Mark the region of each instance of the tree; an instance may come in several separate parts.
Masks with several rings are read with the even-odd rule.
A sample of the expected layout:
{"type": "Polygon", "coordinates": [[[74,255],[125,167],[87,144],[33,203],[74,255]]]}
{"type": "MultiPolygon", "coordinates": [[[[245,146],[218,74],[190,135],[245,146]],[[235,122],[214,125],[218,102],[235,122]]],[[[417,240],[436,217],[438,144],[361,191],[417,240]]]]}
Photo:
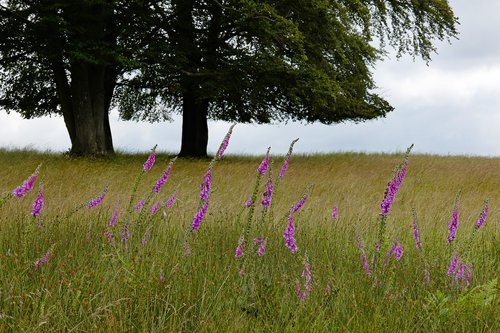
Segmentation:
{"type": "MultiPolygon", "coordinates": [[[[456,26],[458,22],[446,0],[404,0],[400,1],[380,0],[353,1],[339,0],[263,0],[174,0],[161,2],[164,17],[170,18],[160,21],[161,45],[157,47],[162,59],[157,65],[142,71],[126,85],[119,88],[119,93],[133,101],[139,99],[131,97],[155,86],[155,94],[170,108],[179,110],[183,116],[181,156],[205,156],[208,137],[207,118],[241,122],[263,123],[288,119],[312,122],[318,121],[326,124],[348,120],[361,121],[384,116],[393,109],[387,101],[376,93],[371,71],[376,61],[383,57],[388,46],[396,49],[399,56],[406,53],[429,62],[435,40],[449,40],[457,35],[456,26]]],[[[147,119],[155,120],[157,113],[130,104],[121,110],[123,118],[147,119]]]]}
{"type": "Polygon", "coordinates": [[[145,1],[79,0],[54,1],[44,0],[24,1],[20,0],[0,1],[0,106],[8,111],[16,111],[26,118],[55,114],[62,115],[71,140],[71,153],[80,155],[113,153],[113,147],[109,119],[109,112],[113,99],[116,85],[121,82],[126,82],[127,73],[143,65],[136,61],[137,50],[148,37],[151,30],[149,4],[145,1]]]}

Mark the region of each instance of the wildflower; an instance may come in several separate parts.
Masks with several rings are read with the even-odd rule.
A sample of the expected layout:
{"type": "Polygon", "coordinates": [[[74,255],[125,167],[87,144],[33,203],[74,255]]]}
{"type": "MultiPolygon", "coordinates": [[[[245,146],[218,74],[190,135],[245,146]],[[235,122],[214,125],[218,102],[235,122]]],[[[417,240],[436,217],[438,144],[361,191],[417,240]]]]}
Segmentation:
{"type": "Polygon", "coordinates": [[[164,185],[168,179],[172,169],[174,163],[177,157],[176,156],[173,160],[172,159],[162,175],[157,181],[152,191],[155,193],[159,193],[161,189],[164,185]]]}
{"type": "Polygon", "coordinates": [[[297,212],[305,203],[307,199],[307,194],[305,194],[294,206],[292,210],[293,214],[297,212]]]}
{"type": "Polygon", "coordinates": [[[459,265],[458,263],[458,268],[455,275],[456,279],[462,279],[464,277],[466,265],[465,264],[463,261],[460,261],[459,265]]]}
{"type": "Polygon", "coordinates": [[[208,200],[211,190],[212,176],[212,172],[211,168],[209,168],[203,178],[204,179],[202,183],[200,185],[201,190],[200,193],[200,198],[202,202],[204,202],[208,200]]]}
{"type": "Polygon", "coordinates": [[[284,175],[288,168],[292,153],[294,144],[300,139],[296,139],[294,140],[293,140],[290,146],[287,154],[279,174],[278,178],[281,179],[282,179],[284,175]]]}
{"type": "Polygon", "coordinates": [[[141,246],[145,246],[149,239],[151,234],[151,228],[148,228],[143,236],[141,240],[141,246]]]}
{"type": "Polygon", "coordinates": [[[415,244],[417,249],[421,249],[422,245],[421,246],[420,236],[417,219],[416,211],[414,209],[413,211],[413,235],[415,240],[415,244]]]}
{"type": "Polygon", "coordinates": [[[202,222],[205,217],[208,207],[208,201],[205,201],[201,208],[199,210],[195,215],[192,222],[192,231],[197,231],[199,228],[202,222]]]}
{"type": "Polygon", "coordinates": [[[258,168],[258,172],[262,175],[265,175],[269,168],[269,156],[270,146],[268,149],[265,157],[261,163],[258,168]]]}
{"type": "Polygon", "coordinates": [[[453,211],[451,220],[448,229],[448,233],[449,233],[447,238],[448,244],[452,244],[450,243],[456,238],[458,226],[459,224],[459,209],[458,198],[453,211]]]}
{"type": "Polygon", "coordinates": [[[255,246],[259,247],[257,253],[259,256],[263,256],[265,254],[267,243],[265,238],[261,237],[258,237],[254,239],[254,242],[255,246]]]}
{"type": "Polygon", "coordinates": [[[336,206],[334,207],[333,207],[331,216],[333,220],[337,220],[338,218],[338,207],[336,206]]]}
{"type": "Polygon", "coordinates": [[[130,237],[130,234],[128,222],[127,222],[124,227],[124,228],[121,233],[121,238],[124,243],[127,243],[130,237]]]}
{"type": "Polygon", "coordinates": [[[242,257],[244,253],[244,237],[245,236],[241,235],[238,242],[238,245],[235,251],[235,257],[238,258],[242,257]]]}
{"type": "Polygon", "coordinates": [[[39,270],[42,266],[47,264],[49,261],[51,254],[50,249],[44,256],[36,260],[34,264],[35,268],[35,272],[39,270]]]}
{"type": "Polygon", "coordinates": [[[253,203],[252,199],[248,199],[245,203],[245,205],[247,208],[251,206],[253,203]]]}
{"type": "Polygon", "coordinates": [[[140,211],[142,210],[145,203],[145,199],[143,198],[141,199],[140,199],[138,203],[136,205],[134,209],[136,211],[140,211]]]}
{"type": "Polygon", "coordinates": [[[35,171],[28,179],[23,182],[23,184],[14,189],[12,193],[15,196],[19,198],[24,197],[33,187],[35,183],[39,173],[39,170],[40,166],[38,166],[35,171]]]}
{"type": "Polygon", "coordinates": [[[95,198],[90,200],[86,206],[89,210],[90,209],[97,206],[101,204],[103,200],[107,193],[108,189],[109,188],[105,188],[105,189],[100,196],[96,197],[95,198]]]}
{"type": "Polygon", "coordinates": [[[393,246],[389,251],[384,262],[384,268],[387,264],[387,263],[391,256],[395,256],[393,257],[398,261],[402,258],[403,254],[403,249],[402,245],[398,242],[397,242],[393,244],[393,246]]]}
{"type": "Polygon", "coordinates": [[[33,205],[31,215],[35,218],[41,215],[44,205],[44,196],[42,187],[41,186],[38,192],[37,197],[34,202],[33,205]]]}
{"type": "Polygon", "coordinates": [[[176,200],[176,193],[174,193],[168,200],[165,205],[165,209],[166,207],[167,209],[171,207],[176,200]]]}
{"type": "Polygon", "coordinates": [[[401,168],[394,173],[393,180],[389,181],[388,186],[384,193],[384,198],[380,204],[381,212],[381,216],[388,216],[389,212],[396,195],[400,188],[405,177],[407,170],[408,164],[408,160],[405,160],[401,168]]]}
{"type": "Polygon", "coordinates": [[[105,235],[108,242],[111,243],[112,241],[112,235],[110,231],[108,230],[106,230],[105,235]]]}
{"type": "Polygon", "coordinates": [[[266,189],[263,195],[264,197],[263,201],[262,199],[261,205],[262,205],[268,208],[270,207],[272,198],[273,192],[274,187],[272,177],[270,176],[266,185],[266,189]]]}
{"type": "Polygon", "coordinates": [[[148,158],[144,164],[143,167],[143,172],[148,172],[153,166],[155,162],[156,156],[155,149],[156,151],[157,145],[155,145],[151,151],[151,152],[148,158]]]}
{"type": "Polygon", "coordinates": [[[245,275],[245,272],[243,267],[242,267],[239,272],[239,276],[242,277],[245,275]]]}
{"type": "Polygon", "coordinates": [[[371,276],[371,272],[370,267],[367,260],[366,254],[364,248],[364,246],[360,237],[358,237],[357,240],[357,245],[360,251],[362,256],[362,260],[363,268],[368,276],[371,276]]]}
{"type": "Polygon", "coordinates": [[[304,289],[303,291],[300,284],[297,280],[296,282],[296,292],[299,299],[303,301],[307,299],[309,296],[312,290],[312,276],[307,256],[305,256],[304,261],[304,268],[301,276],[304,280],[304,289]]]}
{"type": "Polygon", "coordinates": [[[111,219],[109,223],[109,227],[112,228],[114,227],[116,222],[118,218],[119,213],[119,209],[117,208],[116,208],[113,213],[111,219]]]}
{"type": "Polygon", "coordinates": [[[286,243],[285,243],[292,253],[294,253],[298,251],[298,249],[296,245],[295,232],[294,218],[293,211],[291,211],[288,218],[288,224],[283,236],[285,239],[286,243]]]}
{"type": "Polygon", "coordinates": [[[475,226],[476,228],[476,230],[478,230],[482,227],[486,220],[486,218],[488,214],[489,209],[488,205],[488,201],[486,200],[484,203],[483,209],[477,221],[475,226]]]}
{"type": "Polygon", "coordinates": [[[152,206],[151,210],[151,214],[153,215],[157,213],[159,209],[160,205],[160,204],[159,200],[157,203],[152,206]]]}
{"type": "Polygon", "coordinates": [[[452,259],[449,266],[448,272],[448,276],[452,276],[453,272],[454,274],[457,268],[458,258],[458,253],[456,253],[452,259]]]}
{"type": "Polygon", "coordinates": [[[223,140],[220,146],[216,155],[217,156],[217,160],[220,160],[223,156],[225,151],[228,146],[232,131],[235,125],[234,123],[230,128],[223,140]]]}

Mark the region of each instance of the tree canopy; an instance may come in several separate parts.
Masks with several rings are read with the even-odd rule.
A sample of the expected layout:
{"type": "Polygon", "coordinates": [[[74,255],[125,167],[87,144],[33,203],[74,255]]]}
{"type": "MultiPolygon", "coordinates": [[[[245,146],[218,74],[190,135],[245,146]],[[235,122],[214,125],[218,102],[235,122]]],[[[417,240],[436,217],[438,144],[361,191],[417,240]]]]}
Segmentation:
{"type": "MultiPolygon", "coordinates": [[[[457,20],[446,0],[372,0],[368,1],[294,0],[215,0],[125,1],[88,0],[56,1],[16,1],[5,1],[0,9],[2,20],[0,24],[0,105],[9,110],[17,111],[28,117],[51,113],[63,113],[66,122],[64,90],[69,90],[73,109],[77,109],[82,98],[78,92],[82,75],[76,73],[83,66],[88,77],[103,77],[104,115],[105,121],[111,105],[118,107],[122,118],[154,121],[166,118],[172,110],[183,114],[182,156],[205,156],[208,138],[207,119],[263,123],[273,121],[291,120],[318,121],[327,124],[349,120],[360,121],[384,116],[394,108],[376,92],[372,72],[375,62],[383,57],[388,47],[396,49],[398,56],[408,54],[430,62],[436,40],[449,40],[457,36],[457,20]]],[[[80,117],[74,122],[78,128],[80,117]]],[[[95,86],[89,82],[82,86],[95,86]]]]}

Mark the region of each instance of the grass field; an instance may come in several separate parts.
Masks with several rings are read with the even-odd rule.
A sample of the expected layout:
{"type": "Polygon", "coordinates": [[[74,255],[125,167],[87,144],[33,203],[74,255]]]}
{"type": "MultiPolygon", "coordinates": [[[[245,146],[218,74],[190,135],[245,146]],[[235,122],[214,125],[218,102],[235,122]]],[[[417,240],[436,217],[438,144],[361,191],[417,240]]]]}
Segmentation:
{"type": "MultiPolygon", "coordinates": [[[[0,150],[0,194],[13,192],[41,164],[35,187],[24,198],[6,197],[0,211],[0,331],[143,332],[500,332],[499,261],[500,158],[493,158],[410,155],[407,174],[386,219],[386,230],[375,266],[370,262],[378,236],[381,202],[388,184],[404,154],[371,154],[293,155],[287,172],[274,192],[270,209],[266,211],[260,204],[268,176],[261,177],[252,221],[247,220],[252,209],[244,205],[252,195],[262,157],[225,156],[213,166],[210,205],[198,231],[191,231],[193,217],[200,207],[200,184],[211,160],[176,160],[165,187],[140,212],[127,212],[132,189],[148,155],[120,155],[107,159],[76,159],[60,155],[27,151],[0,150]],[[304,206],[294,214],[298,251],[294,254],[287,248],[283,237],[291,208],[307,192],[308,196],[304,206]],[[457,279],[458,272],[448,275],[449,265],[455,253],[473,270],[472,277],[457,279]],[[459,225],[456,239],[448,245],[448,227],[459,191],[459,225]],[[30,216],[40,183],[43,187],[45,206],[39,218],[30,216]],[[400,260],[390,259],[385,267],[381,263],[395,241],[403,246],[404,252],[400,260]],[[489,211],[485,224],[473,233],[485,199],[489,200],[489,211]],[[413,236],[413,208],[417,213],[422,249],[417,249],[413,236]],[[163,205],[176,192],[177,199],[172,206],[151,214],[150,209],[159,199],[163,205]],[[357,239],[362,239],[371,271],[369,275],[364,271],[357,239]],[[258,256],[252,239],[265,236],[267,244],[264,256],[258,256]],[[108,191],[101,204],[91,209],[82,206],[100,194],[108,186],[108,191]],[[241,234],[246,235],[243,257],[236,258],[235,251],[241,234]],[[115,227],[108,226],[116,208],[119,212],[115,227]],[[127,223],[130,236],[126,242],[122,238],[127,223]],[[332,207],[338,207],[338,219],[332,219],[332,207]],[[38,261],[48,253],[47,262],[38,261]],[[108,242],[106,230],[113,236],[108,242]],[[185,255],[187,244],[191,254],[185,255]]],[[[133,207],[142,197],[147,197],[172,156],[158,153],[154,167],[141,177],[133,201],[133,207]]],[[[272,156],[272,173],[275,181],[285,156],[272,156]]]]}

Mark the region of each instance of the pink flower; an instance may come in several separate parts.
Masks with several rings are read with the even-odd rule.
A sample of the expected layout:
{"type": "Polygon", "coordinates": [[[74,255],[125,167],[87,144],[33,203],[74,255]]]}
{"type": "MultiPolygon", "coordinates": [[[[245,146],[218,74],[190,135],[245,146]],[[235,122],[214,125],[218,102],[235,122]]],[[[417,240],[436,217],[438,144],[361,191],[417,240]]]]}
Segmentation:
{"type": "Polygon", "coordinates": [[[41,215],[44,205],[44,196],[42,187],[41,186],[38,192],[37,197],[34,202],[33,205],[31,215],[35,218],[41,215]]]}
{"type": "Polygon", "coordinates": [[[171,207],[176,200],[176,193],[174,193],[168,200],[165,205],[166,210],[167,209],[171,207]]]}
{"type": "Polygon", "coordinates": [[[413,210],[413,235],[415,240],[415,244],[417,249],[421,249],[422,245],[421,246],[420,236],[417,219],[416,212],[417,211],[413,210]]]}
{"type": "Polygon", "coordinates": [[[152,191],[155,193],[159,193],[161,189],[167,181],[171,172],[173,165],[177,157],[175,157],[169,164],[162,175],[157,181],[152,191]]]}
{"type": "Polygon", "coordinates": [[[201,190],[200,193],[200,198],[202,202],[203,202],[207,201],[210,195],[211,190],[212,176],[212,172],[211,168],[209,168],[204,176],[204,180],[203,181],[200,185],[201,190]]]}
{"type": "Polygon", "coordinates": [[[119,208],[116,208],[113,213],[111,219],[109,223],[109,227],[112,228],[114,227],[116,222],[118,218],[119,212],[119,208]]]}
{"type": "Polygon", "coordinates": [[[242,257],[244,254],[244,237],[243,235],[239,237],[238,245],[235,251],[235,257],[238,258],[242,257]]]}
{"type": "Polygon", "coordinates": [[[157,203],[152,206],[151,210],[151,214],[153,215],[157,213],[159,209],[160,205],[160,204],[159,200],[157,203]]]}
{"type": "Polygon", "coordinates": [[[265,158],[262,161],[258,168],[258,172],[262,175],[265,175],[267,172],[269,168],[269,155],[270,147],[269,147],[266,154],[265,158]]]}
{"type": "Polygon", "coordinates": [[[205,201],[201,208],[199,210],[195,215],[192,222],[192,231],[197,231],[205,217],[208,207],[209,202],[207,201],[205,201]]]}
{"type": "Polygon", "coordinates": [[[396,195],[400,188],[407,172],[408,162],[409,161],[405,160],[401,168],[394,173],[393,180],[389,181],[387,189],[385,190],[384,197],[380,205],[381,211],[381,216],[386,216],[389,214],[391,207],[396,195]]]}
{"type": "Polygon", "coordinates": [[[39,170],[40,166],[38,166],[35,171],[28,179],[23,182],[23,184],[14,189],[12,193],[15,196],[19,198],[24,197],[33,187],[35,183],[39,173],[39,170]]]}
{"type": "Polygon", "coordinates": [[[288,223],[284,233],[283,236],[285,240],[285,244],[287,248],[289,248],[292,253],[297,253],[298,249],[296,245],[295,232],[294,215],[292,211],[291,211],[288,218],[288,223]]]}
{"type": "Polygon", "coordinates": [[[488,214],[489,209],[488,205],[488,201],[486,200],[484,203],[483,209],[475,225],[476,229],[477,230],[478,230],[482,227],[486,220],[486,218],[488,214]]]}
{"type": "Polygon", "coordinates": [[[145,203],[145,199],[143,198],[141,199],[140,199],[138,203],[136,205],[134,209],[136,211],[140,211],[142,210],[145,203]]]}
{"type": "Polygon", "coordinates": [[[287,154],[279,174],[278,178],[281,179],[282,179],[284,175],[288,168],[292,153],[294,144],[300,139],[296,139],[294,140],[293,140],[290,146],[287,154]]]}
{"type": "Polygon", "coordinates": [[[217,155],[217,160],[220,160],[223,156],[225,151],[228,146],[232,131],[235,125],[234,123],[230,128],[228,132],[224,138],[219,148],[216,157],[217,155]]]}
{"type": "Polygon", "coordinates": [[[148,158],[144,164],[143,167],[143,172],[148,172],[153,166],[155,162],[156,156],[155,150],[156,150],[157,145],[155,145],[151,151],[151,152],[148,158]]]}
{"type": "Polygon", "coordinates": [[[36,260],[34,264],[35,268],[35,272],[39,270],[42,266],[46,265],[49,261],[51,254],[50,249],[44,256],[36,260]]]}
{"type": "Polygon", "coordinates": [[[361,253],[362,257],[362,262],[363,268],[368,276],[371,276],[371,272],[370,267],[368,263],[366,254],[365,252],[363,243],[360,237],[358,237],[357,240],[357,245],[361,253]]]}
{"type": "Polygon", "coordinates": [[[266,185],[266,189],[263,195],[264,197],[263,201],[262,199],[261,205],[266,206],[264,207],[270,208],[273,192],[274,187],[272,177],[269,177],[266,185]]]}
{"type": "Polygon", "coordinates": [[[97,197],[94,197],[96,198],[90,200],[86,206],[89,210],[90,209],[97,206],[101,204],[108,191],[108,188],[104,188],[106,189],[97,197]]]}
{"type": "Polygon", "coordinates": [[[458,226],[459,224],[459,209],[458,198],[455,207],[453,211],[451,220],[448,229],[449,234],[447,240],[449,245],[456,238],[458,226]]]}
{"type": "Polygon", "coordinates": [[[338,218],[338,207],[334,206],[336,207],[333,207],[331,216],[333,220],[337,220],[338,218]]]}

